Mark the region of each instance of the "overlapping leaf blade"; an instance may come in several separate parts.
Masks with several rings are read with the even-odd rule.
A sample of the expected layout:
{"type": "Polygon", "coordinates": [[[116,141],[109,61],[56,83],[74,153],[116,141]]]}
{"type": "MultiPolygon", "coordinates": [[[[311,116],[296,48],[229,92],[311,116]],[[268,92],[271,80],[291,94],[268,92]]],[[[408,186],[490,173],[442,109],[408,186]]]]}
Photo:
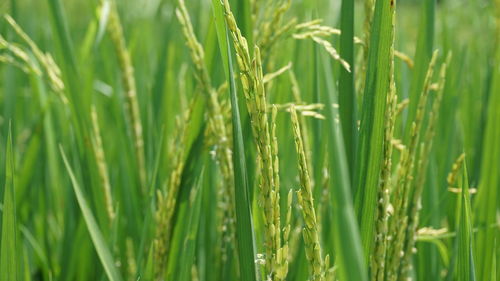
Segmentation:
{"type": "Polygon", "coordinates": [[[409,96],[410,102],[407,119],[405,130],[405,137],[409,137],[410,128],[415,116],[419,99],[419,95],[422,91],[423,86],[427,70],[427,67],[431,59],[433,51],[434,33],[435,4],[436,0],[425,0],[420,4],[422,4],[419,29],[418,34],[416,51],[414,59],[415,63],[409,96]]]}
{"type": "Polygon", "coordinates": [[[72,185],[86,225],[93,243],[96,251],[103,266],[107,276],[112,281],[121,281],[123,280],[118,270],[115,265],[112,255],[109,249],[108,244],[100,231],[99,226],[93,214],[91,209],[86,200],[77,180],[61,146],[60,148],[62,157],[70,178],[72,185]]]}
{"type": "Polygon", "coordinates": [[[461,184],[458,186],[461,186],[461,203],[458,236],[458,265],[457,280],[462,281],[475,281],[475,274],[474,257],[473,242],[472,219],[469,186],[466,166],[464,163],[463,170],[463,178],[461,184]]]}
{"type": "MultiPolygon", "coordinates": [[[[478,280],[488,280],[494,266],[495,252],[495,239],[498,239],[498,226],[494,227],[497,220],[498,198],[500,186],[500,130],[498,126],[500,122],[500,69],[498,63],[494,67],[494,71],[487,115],[486,128],[483,146],[480,178],[478,194],[474,206],[474,220],[479,229],[478,230],[475,243],[477,251],[476,259],[477,263],[477,274],[478,280]]],[[[497,55],[497,62],[500,60],[500,48],[497,55]]]]}
{"type": "Polygon", "coordinates": [[[251,210],[251,204],[247,171],[247,165],[243,137],[243,131],[238,103],[238,99],[234,75],[234,69],[231,54],[231,49],[228,38],[228,35],[221,5],[219,1],[213,0],[212,3],[216,23],[218,40],[226,76],[229,83],[229,89],[231,105],[233,140],[233,152],[234,184],[235,188],[234,193],[236,221],[236,239],[238,256],[240,268],[241,280],[248,281],[258,280],[256,271],[255,262],[256,259],[254,229],[251,210]]]}
{"type": "Polygon", "coordinates": [[[248,281],[258,280],[256,272],[255,263],[256,256],[255,249],[255,245],[254,230],[251,209],[251,205],[248,179],[247,168],[243,138],[243,132],[242,128],[235,82],[234,77],[234,73],[228,37],[226,32],[226,40],[228,55],[227,54],[228,61],[227,61],[229,73],[228,78],[230,86],[230,93],[232,117],[233,135],[233,160],[235,184],[235,188],[236,228],[237,246],[240,264],[240,268],[241,280],[248,281]]]}
{"type": "MultiPolygon", "coordinates": [[[[352,202],[351,186],[348,170],[348,164],[344,148],[341,125],[336,122],[335,117],[338,113],[333,106],[328,106],[326,111],[327,115],[327,122],[329,167],[332,179],[329,183],[329,189],[331,193],[331,201],[333,221],[331,225],[331,232],[333,236],[336,260],[339,273],[339,280],[343,281],[354,280],[364,281],[368,280],[366,267],[363,258],[363,253],[359,230],[356,219],[352,202]]],[[[325,94],[325,103],[331,105],[335,103],[336,99],[334,98],[335,88],[332,81],[326,78],[327,84],[327,90],[325,94]]],[[[331,77],[333,73],[328,61],[324,66],[326,77],[331,77]]]]}
{"type": "Polygon", "coordinates": [[[17,243],[17,236],[16,213],[14,189],[14,160],[12,146],[12,134],[10,126],[7,139],[6,154],[5,183],[2,216],[0,259],[0,280],[10,280],[14,281],[21,280],[19,273],[19,269],[18,265],[19,259],[18,253],[19,249],[17,243]]]}
{"type": "Polygon", "coordinates": [[[364,95],[361,112],[361,124],[357,154],[355,185],[356,194],[355,203],[358,219],[360,221],[365,263],[368,263],[368,259],[374,237],[374,216],[375,212],[383,152],[384,127],[386,104],[386,97],[389,91],[391,52],[393,45],[393,25],[394,1],[377,0],[376,3],[372,28],[364,95]]]}
{"type": "Polygon", "coordinates": [[[354,165],[357,134],[357,103],[354,82],[355,67],[354,62],[354,0],[343,0],[341,6],[341,21],[340,26],[341,30],[339,55],[350,65],[350,71],[347,71],[344,67],[340,67],[339,88],[339,110],[343,133],[346,152],[351,178],[354,174],[354,165]]]}

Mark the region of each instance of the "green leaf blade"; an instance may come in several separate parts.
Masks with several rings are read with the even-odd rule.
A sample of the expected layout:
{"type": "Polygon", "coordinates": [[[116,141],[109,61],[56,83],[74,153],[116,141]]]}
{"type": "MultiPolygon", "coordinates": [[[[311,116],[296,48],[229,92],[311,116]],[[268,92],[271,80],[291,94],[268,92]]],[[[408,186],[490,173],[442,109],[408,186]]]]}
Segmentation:
{"type": "Polygon", "coordinates": [[[410,101],[407,120],[405,130],[405,137],[408,138],[409,136],[411,125],[415,117],[419,99],[419,95],[422,91],[428,65],[431,59],[433,51],[434,35],[435,5],[436,0],[424,0],[422,3],[421,15],[414,61],[415,61],[415,65],[411,82],[409,97],[410,101]]]}
{"type": "MultiPolygon", "coordinates": [[[[341,125],[337,124],[335,118],[337,111],[333,106],[327,106],[326,114],[329,149],[329,163],[332,179],[329,183],[329,187],[331,194],[332,217],[331,231],[333,238],[337,264],[339,272],[339,280],[344,281],[355,280],[364,281],[368,280],[367,269],[363,261],[363,252],[359,230],[352,202],[351,185],[348,169],[348,165],[344,147],[341,125]]],[[[334,104],[336,101],[333,95],[335,88],[331,79],[327,79],[327,88],[325,102],[327,104],[334,104]]],[[[325,77],[332,77],[333,72],[329,63],[325,63],[325,77]]]]}
{"type": "Polygon", "coordinates": [[[88,204],[82,192],[75,176],[72,170],[62,147],[60,147],[61,154],[65,165],[72,183],[73,188],[85,222],[94,246],[108,278],[111,281],[121,281],[123,280],[116,267],[106,241],[103,236],[88,204]]]}
{"type": "Polygon", "coordinates": [[[351,179],[353,178],[354,172],[355,151],[357,139],[357,114],[356,109],[357,105],[355,88],[354,83],[354,75],[355,71],[354,58],[354,0],[343,0],[341,6],[341,21],[340,26],[341,30],[339,55],[350,65],[350,71],[347,71],[344,67],[340,67],[339,88],[339,110],[342,127],[345,146],[350,171],[351,179]]]}
{"type": "Polygon", "coordinates": [[[12,147],[12,130],[10,126],[7,139],[6,154],[6,174],[4,194],[2,218],[1,248],[0,257],[0,280],[9,280],[16,281],[21,279],[18,271],[18,263],[19,261],[16,234],[17,236],[16,213],[14,187],[14,163],[12,147]]]}
{"type": "Polygon", "coordinates": [[[377,0],[375,8],[374,19],[371,32],[371,38],[363,104],[361,115],[361,125],[359,138],[357,163],[355,183],[356,187],[356,209],[361,228],[362,241],[365,257],[365,263],[368,263],[369,255],[374,238],[374,217],[377,199],[377,191],[379,187],[379,179],[382,165],[386,102],[386,97],[389,90],[391,54],[391,48],[393,48],[393,15],[395,7],[393,1],[377,0]]]}
{"type": "Polygon", "coordinates": [[[219,37],[224,36],[224,38],[219,38],[219,42],[224,42],[226,45],[227,54],[224,58],[227,65],[231,106],[233,137],[233,151],[234,183],[235,189],[234,193],[235,199],[236,227],[237,248],[240,267],[241,280],[246,281],[253,281],[258,280],[257,277],[255,262],[256,256],[255,247],[255,237],[251,209],[251,204],[244,145],[243,138],[243,131],[238,103],[238,99],[234,77],[234,72],[230,49],[231,50],[226,29],[224,35],[218,33],[219,37]]]}
{"type": "Polygon", "coordinates": [[[466,166],[464,161],[463,170],[463,179],[461,185],[461,207],[459,224],[458,239],[458,271],[457,280],[462,281],[476,281],[474,261],[473,236],[472,225],[471,210],[469,186],[466,166]]]}
{"type": "Polygon", "coordinates": [[[191,275],[190,275],[195,256],[196,240],[199,226],[200,222],[201,204],[202,201],[203,189],[204,169],[203,167],[201,173],[199,176],[196,183],[195,182],[196,187],[191,191],[191,195],[194,199],[190,207],[189,222],[187,228],[186,234],[183,245],[184,245],[183,249],[182,256],[179,262],[181,266],[179,278],[178,280],[185,281],[191,280],[191,275]]]}
{"type": "MultiPolygon", "coordinates": [[[[494,267],[495,251],[495,239],[498,239],[498,227],[494,227],[497,221],[497,216],[498,200],[500,184],[500,131],[498,127],[500,123],[500,93],[500,69],[497,63],[494,70],[487,114],[488,114],[482,154],[481,172],[480,176],[478,192],[475,202],[474,207],[475,214],[474,221],[478,228],[475,244],[477,252],[476,258],[477,266],[477,276],[478,280],[488,280],[494,267]]],[[[497,55],[497,62],[500,58],[500,48],[497,55]]]]}
{"type": "Polygon", "coordinates": [[[229,60],[228,55],[229,55],[228,46],[226,38],[226,29],[225,25],[224,14],[220,0],[212,0],[212,6],[214,17],[216,28],[218,43],[220,51],[220,55],[222,56],[223,66],[225,74],[227,78],[229,74],[229,68],[228,70],[229,65],[228,60],[229,60]]]}

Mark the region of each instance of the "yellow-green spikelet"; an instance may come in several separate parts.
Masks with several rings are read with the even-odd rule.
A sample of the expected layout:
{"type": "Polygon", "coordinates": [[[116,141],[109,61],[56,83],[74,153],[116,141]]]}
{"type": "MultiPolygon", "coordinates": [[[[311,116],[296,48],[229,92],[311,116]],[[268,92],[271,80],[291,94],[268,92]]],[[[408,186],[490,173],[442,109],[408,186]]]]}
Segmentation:
{"type": "Polygon", "coordinates": [[[401,156],[397,182],[394,199],[394,215],[390,222],[390,226],[389,231],[390,235],[395,234],[391,240],[391,244],[387,256],[388,260],[387,265],[388,267],[386,273],[388,281],[392,281],[397,280],[400,271],[401,259],[404,255],[404,243],[408,221],[407,211],[409,198],[411,192],[410,188],[413,180],[413,170],[414,168],[418,142],[420,135],[420,130],[423,121],[425,108],[429,91],[430,83],[437,58],[437,50],[431,59],[425,79],[421,97],[418,103],[415,119],[411,124],[410,137],[408,148],[404,150],[401,156]]]}
{"type": "Polygon", "coordinates": [[[115,2],[112,2],[108,22],[108,31],[116,53],[121,73],[123,86],[125,91],[127,113],[134,138],[135,153],[138,169],[142,193],[146,192],[146,186],[147,182],[146,175],[146,167],[144,147],[143,132],[141,121],[140,113],[133,67],[129,51],[127,49],[122,27],[115,2]]]}
{"type": "Polygon", "coordinates": [[[265,241],[265,262],[266,275],[273,277],[276,273],[275,268],[277,252],[279,248],[279,241],[275,238],[280,236],[281,229],[279,225],[275,225],[275,210],[277,202],[277,195],[279,192],[276,188],[274,180],[275,174],[279,172],[274,170],[273,159],[272,155],[270,129],[267,112],[265,89],[263,80],[262,65],[259,48],[255,46],[254,51],[253,60],[251,59],[247,41],[242,35],[237,25],[228,1],[224,0],[222,3],[227,26],[232,39],[236,52],[237,63],[240,71],[240,78],[242,85],[248,112],[250,117],[252,132],[257,144],[258,158],[261,176],[259,185],[261,193],[259,197],[259,200],[264,209],[264,219],[265,229],[264,233],[265,241]]]}
{"type": "Polygon", "coordinates": [[[291,112],[291,116],[298,159],[299,174],[301,187],[298,192],[299,204],[301,207],[305,225],[303,232],[305,246],[306,256],[311,268],[312,280],[317,281],[324,280],[324,269],[323,260],[321,254],[321,246],[319,240],[318,224],[317,223],[315,210],[313,200],[312,188],[311,183],[306,156],[304,149],[299,122],[295,108],[292,105],[291,112]]]}

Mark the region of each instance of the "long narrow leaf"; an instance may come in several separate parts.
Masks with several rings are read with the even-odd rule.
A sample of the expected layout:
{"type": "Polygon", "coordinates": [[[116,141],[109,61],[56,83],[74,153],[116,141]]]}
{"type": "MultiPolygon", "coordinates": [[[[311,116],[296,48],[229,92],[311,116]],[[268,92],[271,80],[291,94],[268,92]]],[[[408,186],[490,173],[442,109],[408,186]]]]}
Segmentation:
{"type": "Polygon", "coordinates": [[[344,140],[350,174],[352,179],[354,164],[357,133],[357,125],[356,108],[357,104],[356,99],[356,94],[354,84],[354,75],[355,71],[354,60],[354,0],[342,0],[341,9],[341,21],[340,26],[341,30],[340,41],[340,47],[339,54],[350,66],[350,71],[347,71],[344,67],[340,67],[339,88],[339,107],[340,119],[342,126],[344,140]]]}
{"type": "Polygon", "coordinates": [[[188,154],[182,174],[180,186],[172,222],[174,229],[169,243],[170,245],[168,256],[167,273],[165,280],[170,280],[175,281],[179,280],[184,264],[179,260],[183,257],[185,239],[189,231],[189,225],[183,222],[189,221],[191,213],[190,198],[191,192],[197,188],[196,184],[202,172],[205,156],[203,152],[203,146],[205,142],[205,126],[202,126],[195,140],[190,146],[185,148],[189,150],[188,154]]]}
{"type": "Polygon", "coordinates": [[[498,191],[500,187],[500,131],[499,127],[500,121],[500,67],[497,62],[500,61],[500,51],[498,51],[498,56],[494,71],[487,115],[486,128],[483,146],[480,180],[478,194],[475,203],[475,223],[479,228],[476,236],[477,262],[477,274],[478,280],[489,280],[494,264],[494,245],[498,230],[492,227],[497,220],[498,197],[499,195],[498,191]]]}
{"type": "MultiPolygon", "coordinates": [[[[341,125],[336,122],[335,117],[338,113],[336,109],[332,106],[327,106],[327,112],[328,150],[331,179],[329,183],[329,187],[331,194],[331,202],[333,217],[333,222],[331,225],[333,235],[336,258],[339,274],[339,280],[344,281],[356,280],[361,281],[368,281],[367,270],[363,261],[363,255],[359,229],[357,224],[353,206],[347,160],[344,148],[344,141],[342,134],[341,125]]],[[[331,105],[336,102],[333,96],[335,88],[331,79],[333,72],[329,63],[325,63],[325,73],[327,85],[325,104],[331,105]]]]}
{"type": "Polygon", "coordinates": [[[67,23],[63,9],[63,4],[62,6],[61,0],[48,0],[49,5],[52,13],[52,17],[59,41],[60,47],[63,54],[64,58],[69,65],[70,69],[76,72],[77,67],[74,52],[73,44],[71,38],[69,34],[67,23]]]}
{"type": "Polygon", "coordinates": [[[192,202],[190,202],[190,208],[189,221],[187,225],[187,228],[182,255],[179,261],[181,266],[179,278],[178,280],[183,281],[183,280],[187,281],[191,280],[191,269],[194,261],[196,241],[198,232],[198,228],[200,223],[200,216],[201,206],[203,191],[203,186],[204,170],[203,167],[201,173],[199,176],[196,183],[195,182],[196,187],[191,191],[192,202]]]}
{"type": "Polygon", "coordinates": [[[471,210],[469,188],[466,166],[464,162],[463,171],[463,179],[461,185],[461,206],[458,236],[458,267],[457,280],[462,281],[475,281],[475,269],[473,255],[474,257],[473,248],[473,238],[472,225],[471,210]]]}
{"type": "Polygon", "coordinates": [[[389,90],[391,54],[391,50],[393,42],[393,15],[395,7],[395,1],[377,0],[374,15],[374,20],[371,31],[371,38],[365,87],[361,117],[361,126],[358,147],[358,153],[355,183],[356,187],[356,210],[361,226],[362,241],[365,257],[365,263],[367,263],[374,237],[374,216],[375,212],[383,152],[384,126],[386,106],[386,97],[389,90]]]}
{"type": "Polygon", "coordinates": [[[60,147],[61,154],[72,183],[73,188],[85,222],[91,238],[99,258],[110,281],[121,281],[122,279],[114,263],[112,255],[95,219],[89,206],[81,190],[77,180],[72,170],[62,147],[60,147]]]}
{"type": "Polygon", "coordinates": [[[251,213],[251,204],[245,155],[245,151],[243,139],[243,132],[241,124],[241,119],[238,104],[238,100],[233,72],[234,73],[227,30],[222,34],[217,33],[219,37],[224,36],[218,40],[226,44],[227,55],[222,57],[228,60],[222,63],[227,64],[230,92],[233,134],[233,158],[235,190],[234,192],[235,198],[236,228],[236,236],[241,278],[244,281],[252,281],[257,280],[255,261],[256,259],[254,229],[251,213]]]}
{"type": "Polygon", "coordinates": [[[410,128],[416,113],[418,103],[419,99],[419,95],[422,91],[423,86],[427,70],[427,67],[431,59],[433,51],[435,4],[436,0],[423,0],[422,5],[420,23],[415,56],[415,63],[409,96],[410,102],[405,131],[405,137],[409,137],[410,128]]]}
{"type": "Polygon", "coordinates": [[[9,131],[7,139],[6,154],[6,167],[5,171],[6,173],[3,206],[1,242],[0,263],[0,280],[10,280],[14,281],[21,280],[19,275],[18,268],[19,257],[18,256],[18,248],[16,238],[17,233],[16,216],[15,204],[14,185],[14,161],[12,147],[12,136],[11,127],[9,127],[9,131]]]}
{"type": "Polygon", "coordinates": [[[228,55],[230,54],[228,50],[228,46],[226,41],[226,30],[224,16],[222,6],[220,3],[220,0],[212,0],[212,6],[215,22],[217,34],[218,43],[220,51],[221,57],[222,55],[223,67],[225,72],[226,78],[229,74],[229,68],[228,70],[229,65],[228,60],[229,60],[228,55]]]}

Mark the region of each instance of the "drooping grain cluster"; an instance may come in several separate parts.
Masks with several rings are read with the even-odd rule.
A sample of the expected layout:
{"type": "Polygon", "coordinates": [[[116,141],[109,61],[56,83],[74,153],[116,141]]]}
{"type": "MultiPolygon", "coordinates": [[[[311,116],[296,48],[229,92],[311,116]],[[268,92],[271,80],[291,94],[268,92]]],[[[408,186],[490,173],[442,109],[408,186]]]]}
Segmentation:
{"type": "Polygon", "coordinates": [[[262,205],[264,209],[265,237],[266,265],[265,263],[266,274],[273,276],[277,274],[275,270],[277,264],[283,263],[278,259],[277,251],[282,247],[281,242],[281,229],[279,215],[279,185],[275,182],[276,178],[279,174],[278,167],[273,164],[272,140],[270,134],[270,127],[268,119],[265,90],[263,80],[262,65],[259,48],[255,46],[254,51],[253,59],[251,59],[247,41],[242,35],[237,26],[228,1],[224,0],[223,5],[225,15],[229,30],[235,47],[237,60],[246,103],[251,122],[252,131],[257,144],[258,158],[261,176],[259,185],[261,192],[259,196],[259,201],[262,205]]]}
{"type": "Polygon", "coordinates": [[[296,111],[294,106],[291,107],[291,116],[299,165],[299,172],[301,187],[297,194],[299,204],[301,207],[305,225],[303,232],[303,235],[305,244],[306,256],[309,262],[312,273],[312,280],[318,281],[325,280],[325,266],[323,260],[321,247],[319,237],[318,223],[315,210],[311,183],[306,156],[302,139],[303,139],[296,111]]]}
{"type": "Polygon", "coordinates": [[[114,219],[116,214],[113,205],[113,201],[110,182],[108,173],[108,169],[105,157],[102,140],[97,112],[97,111],[94,105],[91,108],[91,115],[93,131],[92,137],[94,156],[96,160],[98,168],[98,172],[101,180],[101,183],[104,194],[105,201],[108,217],[111,223],[114,219]]]}
{"type": "Polygon", "coordinates": [[[143,193],[145,193],[147,189],[147,181],[143,131],[139,106],[137,95],[136,83],[134,75],[134,70],[129,51],[127,48],[122,26],[115,1],[111,0],[111,5],[108,22],[108,31],[114,47],[121,73],[123,86],[125,93],[127,113],[134,139],[134,148],[139,176],[140,187],[143,193]]]}
{"type": "MultiPolygon", "coordinates": [[[[385,119],[383,157],[383,166],[380,177],[380,186],[377,195],[376,224],[375,237],[375,241],[373,253],[373,257],[371,261],[371,280],[384,280],[387,253],[388,235],[391,235],[388,231],[388,224],[389,216],[392,210],[390,210],[391,205],[390,201],[392,165],[393,147],[392,141],[394,136],[394,128],[396,120],[396,108],[397,98],[394,71],[394,43],[395,33],[394,27],[395,13],[393,13],[393,31],[391,49],[390,74],[391,76],[389,92],[387,96],[387,103],[385,119]]],[[[370,7],[369,2],[371,1],[366,1],[368,9],[370,7]]]]}
{"type": "Polygon", "coordinates": [[[4,48],[10,51],[13,56],[7,54],[5,55],[0,55],[1,60],[12,64],[29,73],[31,71],[37,75],[41,76],[43,71],[47,76],[49,84],[59,97],[64,104],[68,104],[68,100],[64,92],[65,86],[61,76],[61,71],[50,53],[44,53],[35,43],[23,30],[10,15],[4,15],[7,22],[20,37],[28,46],[34,57],[29,55],[28,52],[19,46],[8,41],[0,35],[0,49],[4,48]]]}
{"type": "MultiPolygon", "coordinates": [[[[215,156],[223,178],[223,183],[221,186],[221,206],[223,206],[223,223],[220,228],[223,234],[224,238],[222,238],[223,243],[234,244],[234,196],[233,192],[234,188],[234,174],[232,158],[231,138],[228,133],[225,122],[225,118],[221,104],[220,104],[218,91],[213,86],[209,74],[204,61],[205,57],[203,48],[196,38],[189,15],[183,0],[178,0],[179,7],[176,13],[183,29],[183,33],[186,40],[201,88],[208,101],[208,121],[211,128],[210,132],[213,136],[215,140],[215,156]]],[[[222,258],[227,259],[228,253],[224,252],[222,258]]]]}
{"type": "Polygon", "coordinates": [[[176,207],[183,172],[185,167],[186,149],[186,144],[189,131],[188,123],[191,117],[192,109],[194,100],[183,115],[178,118],[177,127],[178,134],[172,142],[172,146],[176,148],[170,152],[171,165],[170,170],[170,175],[167,180],[163,185],[162,189],[157,191],[157,209],[155,215],[156,228],[154,240],[154,256],[155,260],[154,269],[154,276],[155,280],[162,280],[167,262],[168,254],[171,246],[170,244],[173,231],[173,218],[176,207]]]}

